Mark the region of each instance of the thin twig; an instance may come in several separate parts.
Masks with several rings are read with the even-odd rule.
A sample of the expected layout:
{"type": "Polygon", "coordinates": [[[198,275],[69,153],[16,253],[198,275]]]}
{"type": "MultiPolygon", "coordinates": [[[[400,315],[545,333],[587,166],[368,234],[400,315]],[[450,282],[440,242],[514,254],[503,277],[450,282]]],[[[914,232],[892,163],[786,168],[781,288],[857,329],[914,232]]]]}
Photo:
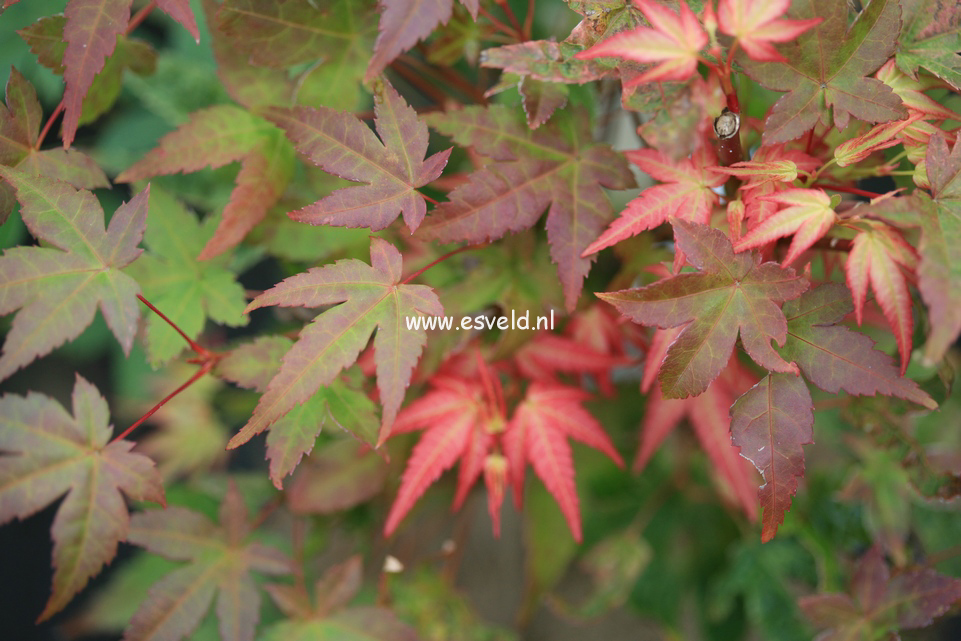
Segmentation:
{"type": "Polygon", "coordinates": [[[191,377],[176,389],[165,397],[139,419],[120,434],[113,438],[111,442],[116,442],[122,440],[159,410],[168,402],[189,387],[198,380],[211,371],[216,361],[210,360],[204,363],[191,377]]]}
{"type": "Polygon", "coordinates": [[[192,351],[204,358],[209,358],[213,353],[201,346],[192,339],[178,326],[162,312],[140,294],[137,295],[139,300],[166,322],[187,342],[192,351]]]}
{"type": "Polygon", "coordinates": [[[125,31],[125,35],[128,35],[134,31],[149,15],[157,6],[156,0],[152,0],[133,16],[131,18],[125,31]]]}
{"type": "Polygon", "coordinates": [[[401,284],[407,284],[429,269],[455,255],[465,251],[486,246],[486,243],[479,245],[467,245],[451,251],[445,254],[423,267],[414,272],[401,281],[401,284]]]}

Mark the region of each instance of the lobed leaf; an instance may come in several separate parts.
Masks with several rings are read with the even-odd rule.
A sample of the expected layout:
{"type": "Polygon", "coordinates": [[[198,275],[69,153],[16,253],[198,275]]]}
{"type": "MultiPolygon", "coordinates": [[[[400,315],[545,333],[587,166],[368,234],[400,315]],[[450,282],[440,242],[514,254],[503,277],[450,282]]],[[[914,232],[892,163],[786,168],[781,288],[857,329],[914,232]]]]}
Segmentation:
{"type": "Polygon", "coordinates": [[[450,149],[425,158],[428,145],[428,129],[386,80],[375,89],[375,126],[380,139],[361,121],[350,114],[325,107],[284,109],[274,108],[266,110],[267,117],[284,130],[296,147],[323,170],[345,179],[366,184],[337,190],[321,200],[289,214],[293,220],[306,223],[351,227],[367,227],[374,231],[385,229],[400,213],[411,232],[416,230],[426,214],[426,201],[416,189],[438,178],[449,157],[450,149]]]}
{"type": "Polygon", "coordinates": [[[138,284],[119,270],[135,260],[142,251],[137,246],[144,232],[149,187],[119,207],[104,231],[103,212],[93,194],[47,178],[35,176],[0,165],[0,176],[16,189],[24,222],[36,238],[49,243],[53,247],[17,247],[7,250],[0,259],[0,313],[7,314],[19,309],[0,356],[0,380],[65,342],[78,336],[92,321],[98,305],[109,327],[127,354],[131,348],[139,317],[138,284]]]}
{"type": "Polygon", "coordinates": [[[680,274],[642,288],[597,294],[634,322],[666,328],[686,325],[669,349],[660,369],[659,379],[665,398],[685,398],[703,393],[727,363],[739,335],[749,355],[760,365],[772,371],[797,373],[796,365],[783,360],[770,345],[771,339],[783,346],[787,333],[787,322],[777,303],[796,298],[808,287],[808,282],[790,269],[784,269],[773,263],[761,263],[756,252],[735,255],[727,237],[719,231],[702,225],[675,218],[672,222],[677,246],[701,272],[680,274]]]}
{"type": "Polygon", "coordinates": [[[54,542],[53,557],[54,574],[52,595],[39,619],[45,620],[60,610],[116,555],[118,543],[127,539],[130,519],[123,495],[132,499],[165,502],[162,481],[152,461],[143,455],[131,453],[134,443],[125,440],[109,442],[112,430],[107,403],[94,386],[78,375],[72,393],[73,415],[69,415],[54,399],[32,392],[25,397],[10,394],[0,397],[0,507],[0,524],[14,518],[25,519],[66,494],[57,511],[51,531],[54,542]]]}
{"type": "Polygon", "coordinates": [[[904,26],[901,33],[895,59],[898,67],[912,78],[917,79],[919,67],[923,67],[952,86],[956,90],[961,90],[961,62],[956,52],[961,50],[961,8],[950,0],[901,0],[904,26]]]}
{"type": "Polygon", "coordinates": [[[749,76],[769,89],[786,92],[773,107],[765,123],[764,144],[784,142],[797,138],[820,123],[826,126],[835,125],[839,131],[846,127],[851,117],[874,123],[902,119],[907,115],[899,97],[880,81],[866,77],[874,72],[896,51],[901,22],[898,0],[872,0],[849,27],[848,4],[831,0],[813,0],[806,3],[795,3],[789,15],[800,20],[823,18],[823,22],[799,36],[796,42],[781,49],[787,62],[758,62],[742,57],[741,62],[749,76]]]}
{"type": "Polygon", "coordinates": [[[549,123],[532,132],[519,113],[502,106],[472,107],[431,117],[430,124],[462,145],[469,145],[494,162],[470,175],[470,181],[449,193],[450,201],[437,206],[421,231],[426,237],[443,242],[464,241],[478,243],[499,238],[507,233],[532,227],[547,208],[547,230],[552,259],[557,265],[567,308],[573,310],[592,261],[581,255],[614,213],[602,187],[625,190],[635,182],[623,158],[607,146],[593,143],[584,113],[557,112],[549,123]]]}
{"type": "Polygon", "coordinates": [[[797,491],[798,481],[804,474],[804,456],[802,446],[813,443],[813,404],[807,387],[802,378],[790,374],[770,373],[759,383],[737,400],[731,408],[731,428],[732,442],[741,448],[741,455],[751,461],[764,477],[766,482],[757,492],[763,509],[761,541],[768,542],[773,538],[791,504],[792,497],[797,491]]]}
{"type": "Polygon", "coordinates": [[[900,397],[933,410],[938,404],[913,381],[902,377],[887,355],[874,349],[871,339],[838,323],[854,309],[850,293],[843,284],[825,284],[804,293],[798,299],[786,302],[783,309],[788,322],[788,338],[780,352],[785,358],[796,362],[805,378],[827,392],[836,393],[842,390],[854,395],[869,395],[882,394],[900,397]]]}
{"type": "Polygon", "coordinates": [[[425,286],[400,283],[402,261],[400,253],[391,245],[377,237],[371,240],[371,266],[354,259],[344,260],[291,277],[260,295],[248,306],[247,311],[270,305],[315,307],[333,304],[337,305],[321,314],[302,331],[299,339],[284,357],[280,371],[273,377],[248,423],[230,441],[228,448],[238,447],[304,402],[322,386],[332,383],[341,370],[353,363],[376,328],[374,345],[378,387],[384,408],[382,431],[384,435],[396,416],[414,367],[426,341],[426,332],[420,329],[407,330],[404,319],[420,314],[443,315],[443,310],[433,290],[425,286]]]}
{"type": "Polygon", "coordinates": [[[735,251],[761,247],[778,238],[793,234],[792,243],[782,262],[783,265],[790,265],[831,229],[837,220],[837,216],[832,206],[832,200],[823,190],[794,188],[780,191],[768,196],[761,196],[762,200],[788,206],[764,219],[734,244],[735,251]]]}

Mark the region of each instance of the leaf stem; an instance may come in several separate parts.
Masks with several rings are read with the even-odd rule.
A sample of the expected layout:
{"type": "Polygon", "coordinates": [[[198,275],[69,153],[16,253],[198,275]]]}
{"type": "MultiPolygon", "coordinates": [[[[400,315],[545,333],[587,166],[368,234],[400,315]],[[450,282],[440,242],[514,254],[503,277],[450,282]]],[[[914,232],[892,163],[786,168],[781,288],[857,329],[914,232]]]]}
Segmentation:
{"type": "Polygon", "coordinates": [[[489,20],[492,25],[493,26],[506,35],[517,38],[521,41],[523,41],[523,33],[520,31],[506,24],[492,15],[483,5],[478,5],[478,12],[489,20]]]}
{"type": "Polygon", "coordinates": [[[154,9],[157,8],[156,0],[152,0],[133,16],[131,18],[125,31],[125,35],[128,35],[145,20],[154,9]]]}
{"type": "Polygon", "coordinates": [[[804,185],[806,188],[811,186],[823,172],[832,166],[836,163],[836,158],[832,157],[820,167],[810,174],[804,185]]]}
{"type": "Polygon", "coordinates": [[[508,0],[495,0],[496,4],[501,7],[521,42],[526,41],[525,32],[509,3],[508,0]]]}
{"type": "Polygon", "coordinates": [[[523,33],[525,41],[533,40],[532,30],[535,13],[536,0],[528,0],[527,14],[526,14],[523,27],[523,33]]]}
{"type": "Polygon", "coordinates": [[[863,190],[858,188],[826,183],[816,183],[811,186],[814,187],[820,187],[829,190],[863,196],[869,198],[875,198],[883,196],[884,194],[863,190]]]}
{"type": "Polygon", "coordinates": [[[42,145],[54,122],[64,110],[65,104],[62,99],[51,115],[40,133],[34,147],[35,150],[39,150],[42,145]]]}
{"type": "Polygon", "coordinates": [[[140,301],[167,323],[185,340],[192,351],[205,360],[210,359],[214,354],[197,343],[192,339],[175,323],[140,294],[136,295],[140,301]]]}
{"type": "Polygon", "coordinates": [[[479,245],[467,245],[451,251],[443,255],[406,277],[400,284],[407,284],[431,268],[455,255],[468,250],[486,246],[486,243],[479,245]]]}
{"type": "Polygon", "coordinates": [[[200,368],[186,381],[160,401],[134,423],[120,434],[112,439],[111,443],[122,440],[171,400],[189,387],[198,380],[211,371],[217,360],[212,359],[204,362],[200,368]]]}

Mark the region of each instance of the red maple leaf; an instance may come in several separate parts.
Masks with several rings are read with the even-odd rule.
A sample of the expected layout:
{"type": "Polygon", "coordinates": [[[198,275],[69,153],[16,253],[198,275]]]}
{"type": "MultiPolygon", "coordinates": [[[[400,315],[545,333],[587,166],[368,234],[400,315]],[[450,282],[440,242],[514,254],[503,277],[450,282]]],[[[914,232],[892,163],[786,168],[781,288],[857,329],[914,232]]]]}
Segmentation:
{"type": "Polygon", "coordinates": [[[712,147],[704,145],[689,158],[674,161],[653,148],[625,152],[627,158],[650,176],[665,183],[644,189],[639,197],[629,203],[618,219],[614,221],[602,235],[585,249],[582,255],[587,256],[635,235],[663,224],[673,216],[708,225],[713,208],[719,201],[719,196],[713,189],[724,184],[727,178],[710,170],[716,163],[716,157],[712,147]]]}
{"type": "Polygon", "coordinates": [[[735,46],[739,46],[750,58],[760,61],[785,61],[784,57],[769,43],[776,42],[787,42],[795,39],[805,31],[819,24],[823,18],[816,18],[805,20],[785,20],[780,18],[790,9],[791,0],[719,0],[717,12],[717,19],[720,30],[736,39],[735,46]]]}
{"type": "Polygon", "coordinates": [[[625,84],[626,88],[640,84],[658,81],[686,81],[696,72],[699,57],[699,53],[708,43],[708,37],[695,16],[684,0],[680,1],[680,14],[675,13],[652,0],[633,0],[635,4],[641,11],[652,27],[641,27],[615,35],[576,55],[576,59],[589,59],[601,57],[614,57],[646,63],[659,63],[653,68],[633,78],[625,84]]]}
{"type": "Polygon", "coordinates": [[[574,480],[574,471],[571,450],[566,438],[570,437],[604,453],[621,467],[623,461],[601,426],[580,404],[591,396],[582,390],[553,383],[535,382],[528,388],[526,397],[517,408],[503,437],[503,445],[509,468],[509,476],[514,488],[515,500],[519,505],[523,491],[525,465],[529,462],[557,502],[576,541],[582,541],[579,501],[574,480]]]}
{"type": "Polygon", "coordinates": [[[480,376],[470,379],[441,376],[434,376],[429,383],[433,389],[400,412],[389,435],[421,429],[427,429],[412,452],[402,479],[400,489],[388,515],[384,530],[385,536],[390,536],[426,489],[460,459],[460,467],[453,509],[459,509],[472,487],[483,471],[488,489],[488,504],[495,534],[499,533],[500,508],[503,497],[505,466],[498,461],[501,438],[506,422],[498,397],[500,383],[497,377],[491,375],[486,365],[482,365],[480,376]],[[498,475],[487,471],[498,466],[503,472],[498,483],[498,475]]]}

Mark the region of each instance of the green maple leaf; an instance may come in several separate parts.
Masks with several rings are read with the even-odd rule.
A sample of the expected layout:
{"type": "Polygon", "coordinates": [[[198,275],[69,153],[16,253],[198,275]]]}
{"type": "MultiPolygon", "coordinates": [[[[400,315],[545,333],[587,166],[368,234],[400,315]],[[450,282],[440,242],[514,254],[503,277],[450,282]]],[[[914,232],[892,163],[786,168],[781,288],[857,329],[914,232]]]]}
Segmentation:
{"type": "MultiPolygon", "coordinates": [[[[355,376],[343,380],[339,378],[328,385],[320,388],[304,403],[295,407],[269,427],[267,439],[267,458],[270,462],[270,476],[276,487],[281,488],[282,479],[293,472],[304,455],[310,454],[323,427],[332,423],[350,432],[364,442],[372,446],[376,444],[378,420],[374,403],[360,388],[361,379],[355,376]]],[[[265,392],[271,379],[277,374],[281,360],[294,344],[292,340],[280,336],[262,336],[233,350],[217,363],[216,374],[243,387],[265,392]]]]}
{"type": "Polygon", "coordinates": [[[961,293],[957,284],[961,281],[961,255],[957,249],[961,240],[961,146],[956,143],[950,153],[945,138],[939,134],[931,138],[925,162],[934,200],[919,192],[922,201],[921,214],[922,237],[919,249],[920,261],[918,270],[920,291],[929,311],[931,331],[925,346],[925,358],[931,362],[939,361],[961,332],[961,293]]]}
{"type": "Polygon", "coordinates": [[[294,171],[295,161],[293,149],[279,130],[268,122],[245,109],[231,105],[219,105],[192,113],[190,120],[160,140],[159,146],[117,177],[117,182],[133,182],[157,175],[197,171],[205,167],[215,168],[240,160],[241,166],[230,200],[224,210],[219,225],[199,254],[200,259],[210,259],[236,246],[265,216],[268,210],[282,195],[294,171]]]}
{"type": "Polygon", "coordinates": [[[443,309],[433,290],[426,286],[401,283],[402,258],[398,250],[382,239],[371,238],[371,266],[354,259],[343,260],[290,277],[259,296],[248,307],[248,311],[270,305],[313,307],[337,305],[318,315],[301,333],[299,339],[284,357],[279,372],[272,378],[247,424],[229,441],[228,448],[235,448],[278,421],[315,394],[320,387],[332,384],[342,370],[354,362],[375,330],[374,348],[378,387],[384,409],[382,425],[390,426],[400,407],[413,370],[426,342],[426,332],[421,329],[407,329],[404,319],[422,314],[443,315],[443,309]]]}
{"type": "Polygon", "coordinates": [[[801,35],[796,42],[778,47],[787,62],[756,62],[743,55],[738,59],[752,78],[769,89],[789,92],[774,105],[765,123],[764,144],[772,144],[795,139],[820,123],[826,126],[834,124],[839,131],[846,127],[851,117],[870,122],[883,122],[905,118],[907,114],[899,97],[878,79],[864,77],[875,72],[895,51],[900,27],[900,9],[897,0],[872,0],[848,28],[848,4],[835,0],[812,0],[805,3],[794,3],[788,17],[794,19],[824,18],[823,22],[801,35]]]}
{"type": "Polygon", "coordinates": [[[896,64],[905,73],[917,80],[919,67],[923,67],[949,84],[956,90],[961,91],[961,57],[957,52],[961,51],[961,6],[953,0],[901,0],[903,27],[896,56],[896,64]]]}
{"type": "Polygon", "coordinates": [[[674,218],[672,222],[677,246],[700,272],[680,274],[642,288],[597,294],[634,322],[666,328],[687,325],[668,350],[660,369],[659,378],[664,398],[683,398],[703,393],[728,362],[738,335],[749,355],[760,365],[771,371],[797,373],[797,367],[781,358],[771,346],[772,339],[782,346],[787,336],[787,321],[777,303],[795,298],[808,288],[808,282],[790,269],[784,269],[775,263],[761,263],[757,251],[734,254],[730,241],[722,232],[703,225],[674,218]]]}
{"type": "Polygon", "coordinates": [[[118,543],[127,538],[130,518],[122,493],[131,499],[164,502],[164,494],[161,479],[152,461],[143,455],[131,453],[134,443],[124,440],[108,443],[112,432],[107,403],[92,384],[77,375],[72,397],[73,417],[51,398],[32,392],[26,396],[4,395],[0,400],[0,480],[0,524],[14,518],[26,518],[66,495],[59,507],[52,526],[54,578],[52,594],[40,618],[46,619],[64,607],[116,553],[118,543]]]}
{"type": "MultiPolygon", "coordinates": [[[[34,87],[15,69],[11,69],[5,96],[6,108],[0,108],[0,164],[11,166],[36,175],[41,175],[67,182],[76,187],[90,189],[110,186],[107,177],[92,158],[76,150],[50,149],[41,151],[35,148],[41,128],[43,113],[34,87]]],[[[13,208],[13,189],[6,183],[0,182],[0,225],[6,220],[13,208]]]]}
{"type": "MultiPolygon", "coordinates": [[[[201,262],[196,258],[214,233],[218,223],[216,217],[208,217],[202,224],[171,195],[156,187],[151,191],[149,224],[144,236],[147,252],[126,271],[140,283],[147,298],[163,312],[193,340],[201,333],[208,318],[215,322],[235,327],[245,325],[249,320],[243,313],[246,303],[244,289],[226,267],[227,257],[219,257],[201,262]]],[[[147,322],[147,353],[151,364],[158,366],[176,356],[187,346],[182,337],[157,315],[151,314],[147,322]]]]}
{"type": "Polygon", "coordinates": [[[93,320],[98,304],[109,327],[127,354],[131,348],[139,316],[138,283],[119,270],[135,260],[142,251],[137,246],[144,232],[147,210],[148,188],[117,209],[104,231],[103,211],[94,195],[86,190],[76,190],[67,184],[0,166],[0,176],[16,188],[23,220],[34,236],[54,247],[17,247],[6,250],[0,261],[0,313],[6,314],[20,308],[0,355],[0,380],[66,341],[77,337],[93,320]]]}
{"type": "Polygon", "coordinates": [[[376,25],[366,17],[375,10],[375,4],[369,0],[338,0],[317,5],[307,0],[227,0],[218,11],[219,30],[226,35],[238,52],[248,57],[249,64],[277,68],[314,63],[297,78],[296,103],[307,105],[320,105],[340,109],[355,109],[363,98],[361,84],[373,47],[376,25]]]}
{"type": "Polygon", "coordinates": [[[470,181],[449,193],[450,201],[437,207],[425,223],[422,232],[430,238],[444,242],[464,241],[479,243],[532,227],[547,209],[547,229],[552,259],[557,265],[568,309],[573,310],[594,257],[582,257],[583,252],[597,238],[614,215],[614,211],[602,187],[625,190],[635,184],[624,157],[605,145],[592,143],[588,117],[582,112],[557,112],[548,124],[532,132],[521,113],[502,106],[472,107],[431,117],[430,124],[462,145],[468,145],[494,162],[470,175],[470,181]]]}
{"type": "Polygon", "coordinates": [[[152,586],[146,599],[134,615],[124,635],[124,641],[178,641],[191,633],[205,616],[216,596],[221,639],[233,641],[253,641],[259,616],[261,597],[251,574],[283,575],[291,572],[291,563],[283,554],[271,547],[248,541],[251,529],[243,496],[231,480],[221,509],[219,526],[200,513],[178,506],[138,513],[131,520],[129,542],[172,560],[190,562],[170,573],[152,586]]]}

